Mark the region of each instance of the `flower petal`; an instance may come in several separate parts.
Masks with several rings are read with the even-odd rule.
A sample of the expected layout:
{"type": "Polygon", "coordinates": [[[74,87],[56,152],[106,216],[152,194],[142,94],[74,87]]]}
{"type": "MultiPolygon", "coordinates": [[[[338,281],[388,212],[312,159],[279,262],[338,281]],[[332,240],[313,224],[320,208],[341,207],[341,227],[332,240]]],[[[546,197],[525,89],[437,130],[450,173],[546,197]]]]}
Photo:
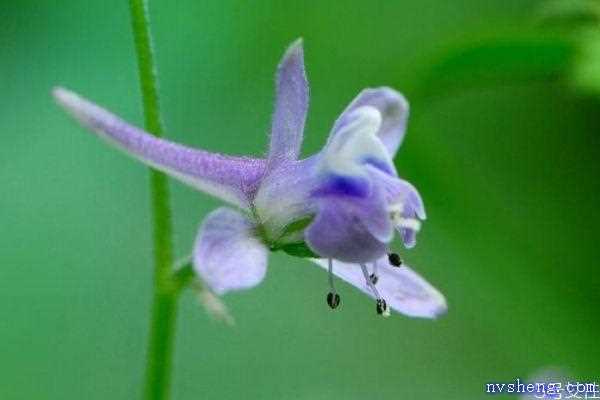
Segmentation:
{"type": "Polygon", "coordinates": [[[155,137],[127,123],[112,113],[66,89],[55,88],[53,94],[58,103],[62,106],[86,127],[95,131],[98,135],[146,164],[198,189],[241,207],[246,208],[264,173],[265,167],[265,160],[226,156],[194,149],[155,137]]]}
{"type": "Polygon", "coordinates": [[[398,203],[399,202],[406,205],[406,207],[411,209],[422,220],[426,220],[426,214],[423,201],[417,189],[412,184],[407,181],[391,175],[369,165],[368,169],[370,175],[375,182],[379,182],[385,190],[386,201],[390,204],[398,203]]]}
{"type": "Polygon", "coordinates": [[[298,39],[287,50],[278,68],[277,76],[275,109],[273,117],[269,157],[269,168],[274,167],[283,160],[296,160],[300,152],[309,99],[309,90],[305,71],[303,54],[302,39],[298,39]]]}
{"type": "Polygon", "coordinates": [[[266,273],[268,249],[253,236],[253,224],[245,216],[234,210],[223,207],[212,212],[206,217],[201,226],[196,241],[193,256],[194,269],[202,279],[214,292],[220,295],[230,291],[250,288],[256,286],[264,279],[266,273]]]}
{"type": "Polygon", "coordinates": [[[391,225],[386,213],[384,220],[379,214],[380,210],[385,208],[371,206],[367,200],[356,199],[334,198],[329,197],[319,201],[319,209],[315,218],[305,232],[305,238],[308,245],[315,253],[324,258],[333,258],[350,262],[366,262],[380,257],[386,250],[386,244],[376,237],[380,236],[389,241],[391,225]]]}
{"type": "Polygon", "coordinates": [[[375,164],[395,171],[392,160],[383,144],[376,135],[381,126],[382,121],[380,112],[372,107],[366,106],[357,108],[348,114],[339,128],[335,136],[330,139],[323,152],[322,167],[323,172],[333,172],[340,175],[366,175],[364,165],[375,164]]]}
{"type": "Polygon", "coordinates": [[[381,242],[389,242],[393,235],[393,229],[387,209],[387,204],[383,188],[379,185],[373,184],[366,179],[343,176],[330,175],[312,195],[321,205],[321,211],[326,203],[331,205],[332,212],[338,214],[350,224],[360,222],[366,228],[368,232],[381,242]]]}
{"type": "Polygon", "coordinates": [[[394,156],[404,137],[409,113],[409,104],[402,94],[393,89],[386,87],[366,89],[361,92],[344,111],[335,123],[329,140],[332,140],[337,134],[341,126],[343,126],[350,115],[353,111],[360,107],[369,106],[376,108],[381,114],[382,118],[382,122],[377,134],[387,149],[390,156],[394,156]]]}
{"type": "MultiPolygon", "coordinates": [[[[265,235],[271,240],[280,241],[282,233],[288,224],[313,216],[317,207],[314,201],[310,201],[310,194],[315,188],[316,183],[315,174],[318,157],[313,156],[305,159],[283,164],[265,176],[258,190],[253,203],[257,218],[263,226],[265,235]]],[[[295,241],[303,240],[302,237],[294,237],[295,241]]]]}
{"type": "Polygon", "coordinates": [[[369,173],[375,183],[384,188],[386,201],[391,205],[401,205],[401,214],[402,218],[412,222],[396,226],[400,234],[403,242],[406,248],[413,248],[416,244],[416,235],[421,224],[415,219],[426,220],[426,215],[422,199],[416,188],[408,182],[401,179],[395,176],[390,175],[373,166],[369,166],[369,173]]]}
{"type": "MultiPolygon", "coordinates": [[[[390,266],[387,256],[381,258],[377,261],[378,267],[377,273],[379,278],[376,287],[382,297],[392,309],[402,314],[413,317],[432,318],[439,317],[447,311],[447,305],[444,296],[435,288],[423,278],[407,266],[397,267],[390,266]]],[[[334,274],[373,298],[375,297],[366,284],[359,265],[334,260],[333,265],[334,274]]],[[[328,262],[324,259],[311,259],[317,264],[327,270],[328,262]]]]}

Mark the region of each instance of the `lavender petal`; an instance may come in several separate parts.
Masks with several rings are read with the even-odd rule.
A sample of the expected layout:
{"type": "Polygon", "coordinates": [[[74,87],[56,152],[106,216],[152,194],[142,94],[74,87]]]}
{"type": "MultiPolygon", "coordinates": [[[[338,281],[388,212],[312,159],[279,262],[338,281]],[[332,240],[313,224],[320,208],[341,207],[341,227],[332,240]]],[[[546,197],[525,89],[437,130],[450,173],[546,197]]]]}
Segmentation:
{"type": "MultiPolygon", "coordinates": [[[[447,304],[443,295],[434,287],[418,274],[407,266],[397,267],[391,266],[385,256],[377,260],[378,270],[378,280],[376,287],[382,298],[386,300],[387,305],[397,312],[411,317],[436,318],[444,314],[447,310],[447,304]]],[[[333,260],[333,267],[334,274],[357,288],[372,298],[376,298],[366,284],[359,265],[333,260]]],[[[311,259],[318,265],[326,270],[328,266],[326,259],[311,259]]]]}
{"type": "MultiPolygon", "coordinates": [[[[312,216],[316,211],[316,203],[310,199],[310,195],[318,181],[316,177],[316,167],[319,160],[318,155],[301,160],[282,164],[276,169],[267,174],[261,183],[254,200],[254,209],[265,230],[266,236],[275,241],[282,239],[281,234],[287,225],[295,221],[312,216]]],[[[303,238],[294,237],[297,242],[303,238]]]]}
{"type": "Polygon", "coordinates": [[[260,241],[253,236],[254,226],[245,216],[234,210],[223,207],[212,212],[206,217],[201,226],[197,237],[193,254],[193,262],[195,271],[214,292],[220,295],[230,291],[246,289],[256,286],[264,279],[266,273],[268,250],[260,241]]]}
{"type": "Polygon", "coordinates": [[[313,192],[312,196],[321,206],[319,212],[326,208],[330,209],[333,213],[341,215],[340,219],[345,219],[348,224],[361,223],[368,232],[381,242],[389,242],[392,238],[393,230],[388,211],[384,191],[381,185],[374,184],[360,177],[355,177],[331,175],[320,186],[317,190],[313,192]],[[331,202],[331,206],[326,205],[331,202]]]}
{"type": "Polygon", "coordinates": [[[288,49],[279,65],[277,73],[275,110],[273,116],[269,157],[269,169],[273,168],[283,161],[296,160],[300,152],[309,100],[309,91],[304,64],[302,40],[298,39],[288,49]]]}
{"type": "Polygon", "coordinates": [[[64,88],[55,88],[53,94],[58,103],[77,119],[84,126],[96,132],[99,136],[142,162],[202,191],[241,207],[246,208],[258,185],[265,171],[265,161],[259,159],[232,157],[191,148],[155,137],[142,130],[127,123],[115,115],[95,104],[64,88]]]}
{"type": "Polygon", "coordinates": [[[391,157],[395,155],[404,137],[409,113],[409,104],[402,94],[393,89],[386,87],[364,89],[351,103],[344,111],[335,123],[330,136],[330,140],[336,135],[338,131],[346,122],[352,112],[359,107],[368,106],[376,108],[381,114],[382,118],[382,122],[377,135],[385,145],[391,157]]]}
{"type": "MultiPolygon", "coordinates": [[[[378,239],[372,234],[376,226],[365,224],[371,211],[376,209],[365,204],[357,203],[344,199],[329,198],[320,201],[320,205],[315,219],[307,229],[305,233],[305,238],[308,245],[315,253],[324,258],[333,258],[349,262],[366,262],[380,257],[386,250],[386,244],[378,239]]],[[[385,221],[389,225],[389,220],[385,221]]]]}
{"type": "Polygon", "coordinates": [[[419,219],[424,220],[426,219],[426,214],[423,200],[419,192],[412,184],[407,181],[397,177],[386,173],[376,168],[369,166],[369,173],[373,180],[385,188],[386,201],[391,204],[399,202],[403,203],[407,209],[413,210],[414,214],[412,216],[416,215],[419,219]]]}

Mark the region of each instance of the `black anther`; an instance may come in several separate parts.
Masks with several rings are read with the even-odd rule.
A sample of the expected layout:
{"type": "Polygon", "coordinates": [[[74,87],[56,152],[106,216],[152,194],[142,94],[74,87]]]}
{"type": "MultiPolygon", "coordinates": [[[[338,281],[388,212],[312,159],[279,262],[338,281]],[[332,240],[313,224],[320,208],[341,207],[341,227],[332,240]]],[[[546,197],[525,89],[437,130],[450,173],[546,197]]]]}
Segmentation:
{"type": "Polygon", "coordinates": [[[339,306],[340,302],[340,296],[336,293],[329,292],[327,296],[327,303],[331,309],[335,309],[339,306]]]}
{"type": "Polygon", "coordinates": [[[385,300],[383,299],[378,299],[376,303],[376,308],[377,314],[382,315],[387,309],[387,304],[385,300]]]}
{"type": "Polygon", "coordinates": [[[396,253],[389,253],[388,255],[388,259],[391,265],[397,267],[398,267],[402,266],[403,262],[399,255],[396,253]]]}
{"type": "Polygon", "coordinates": [[[377,284],[379,277],[373,273],[374,274],[369,275],[369,278],[372,284],[377,284]]]}

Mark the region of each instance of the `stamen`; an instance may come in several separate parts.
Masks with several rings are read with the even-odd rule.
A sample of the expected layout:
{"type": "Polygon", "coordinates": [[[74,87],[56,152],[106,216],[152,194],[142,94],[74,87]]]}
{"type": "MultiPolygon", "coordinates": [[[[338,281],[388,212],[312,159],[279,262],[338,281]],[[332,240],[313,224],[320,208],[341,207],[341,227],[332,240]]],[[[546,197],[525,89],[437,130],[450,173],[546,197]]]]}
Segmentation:
{"type": "Polygon", "coordinates": [[[375,274],[373,273],[369,275],[369,279],[373,285],[376,285],[378,281],[379,277],[375,274]]]}
{"type": "Polygon", "coordinates": [[[377,284],[379,277],[377,272],[378,268],[378,267],[376,260],[373,264],[373,271],[369,276],[370,281],[375,285],[377,284]]]}
{"type": "Polygon", "coordinates": [[[333,276],[333,264],[332,259],[328,259],[328,276],[330,291],[327,295],[326,299],[328,304],[331,309],[335,309],[339,306],[340,302],[340,297],[337,293],[334,285],[333,276]]]}
{"type": "Polygon", "coordinates": [[[407,229],[415,231],[419,231],[421,227],[421,223],[422,222],[417,219],[413,218],[393,217],[392,216],[392,220],[397,228],[400,228],[407,229]]]}
{"type": "Polygon", "coordinates": [[[404,203],[397,203],[389,206],[388,211],[390,214],[390,218],[397,229],[407,229],[415,231],[419,231],[421,227],[421,220],[414,218],[406,218],[403,216],[404,212],[404,203]]]}
{"type": "Polygon", "coordinates": [[[399,255],[396,253],[389,253],[388,255],[388,259],[390,264],[395,267],[399,267],[402,266],[403,262],[399,255]]]}
{"type": "Polygon", "coordinates": [[[365,264],[360,264],[365,280],[367,285],[376,297],[376,310],[378,314],[387,317],[391,314],[385,300],[381,298],[381,297],[375,286],[371,280],[366,266],[365,264]]]}
{"type": "Polygon", "coordinates": [[[327,303],[331,309],[335,309],[339,306],[340,302],[340,296],[336,293],[329,292],[327,296],[327,303]]]}
{"type": "Polygon", "coordinates": [[[384,317],[389,317],[390,315],[391,314],[386,302],[384,299],[378,299],[376,305],[376,310],[378,314],[383,316],[384,317]]]}
{"type": "Polygon", "coordinates": [[[360,264],[364,277],[366,283],[370,290],[372,291],[378,301],[381,298],[374,284],[371,282],[367,268],[365,264],[360,264]]]}

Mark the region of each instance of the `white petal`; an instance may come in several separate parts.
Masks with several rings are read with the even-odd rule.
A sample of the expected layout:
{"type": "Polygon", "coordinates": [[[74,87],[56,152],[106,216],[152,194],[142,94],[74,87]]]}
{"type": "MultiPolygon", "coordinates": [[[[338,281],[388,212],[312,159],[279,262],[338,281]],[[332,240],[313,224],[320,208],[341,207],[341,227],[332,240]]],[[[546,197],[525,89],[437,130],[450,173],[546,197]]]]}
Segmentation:
{"type": "Polygon", "coordinates": [[[409,104],[402,94],[393,89],[385,87],[365,89],[357,96],[336,121],[329,140],[332,140],[338,133],[339,127],[345,123],[349,115],[355,110],[360,107],[369,106],[376,108],[382,115],[382,122],[377,134],[387,149],[391,157],[393,158],[404,137],[409,111],[409,104]]]}
{"type": "Polygon", "coordinates": [[[268,249],[254,236],[253,224],[247,217],[236,211],[224,207],[211,212],[204,220],[197,236],[193,257],[194,269],[206,284],[216,293],[221,295],[229,291],[251,288],[257,285],[264,279],[266,273],[268,249]]]}
{"type": "Polygon", "coordinates": [[[380,113],[375,107],[365,106],[353,110],[347,117],[344,124],[340,126],[338,132],[325,147],[322,169],[326,171],[342,175],[365,175],[363,164],[369,160],[377,162],[393,168],[393,163],[384,145],[376,135],[381,125],[382,118],[380,113]]]}
{"type": "MultiPolygon", "coordinates": [[[[447,312],[447,305],[444,296],[434,287],[423,278],[407,266],[397,267],[390,266],[387,256],[377,260],[378,267],[377,274],[379,278],[376,287],[381,296],[392,309],[402,314],[413,317],[430,318],[435,318],[447,312]]],[[[375,298],[367,285],[359,265],[341,262],[334,259],[333,266],[333,272],[337,276],[356,287],[369,296],[375,298]]],[[[311,259],[317,264],[327,270],[328,266],[326,259],[311,259]]],[[[369,264],[369,271],[373,268],[369,264]]]]}

